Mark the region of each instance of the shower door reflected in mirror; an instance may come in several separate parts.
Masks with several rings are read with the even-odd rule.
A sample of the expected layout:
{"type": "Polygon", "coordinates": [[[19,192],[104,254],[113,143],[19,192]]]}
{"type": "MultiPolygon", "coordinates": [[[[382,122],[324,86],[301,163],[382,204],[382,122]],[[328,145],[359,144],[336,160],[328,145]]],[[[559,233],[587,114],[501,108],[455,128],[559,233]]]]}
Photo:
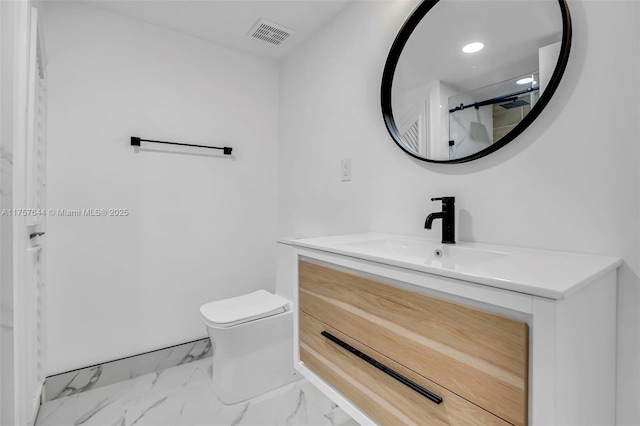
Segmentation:
{"type": "Polygon", "coordinates": [[[535,105],[538,99],[540,91],[539,72],[535,71],[492,85],[469,92],[457,92],[448,98],[448,153],[448,160],[460,159],[474,154],[489,147],[507,134],[519,124],[535,105]]]}
{"type": "Polygon", "coordinates": [[[564,1],[534,0],[497,1],[479,0],[462,0],[424,1],[409,19],[398,36],[390,53],[383,78],[382,97],[383,114],[390,133],[401,148],[414,157],[431,162],[462,162],[478,158],[501,147],[521,133],[540,112],[557,86],[568,58],[570,39],[570,22],[564,1]],[[548,95],[543,98],[546,88],[551,88],[548,95]]]}

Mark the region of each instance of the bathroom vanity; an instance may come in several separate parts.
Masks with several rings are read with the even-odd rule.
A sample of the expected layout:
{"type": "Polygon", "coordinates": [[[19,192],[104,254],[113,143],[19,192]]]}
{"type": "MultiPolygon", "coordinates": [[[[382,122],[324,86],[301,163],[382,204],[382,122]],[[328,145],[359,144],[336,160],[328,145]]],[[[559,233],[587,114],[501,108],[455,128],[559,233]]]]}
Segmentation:
{"type": "Polygon", "coordinates": [[[295,368],[361,424],[543,425],[592,424],[615,424],[616,269],[621,263],[618,258],[467,243],[445,245],[430,239],[371,233],[344,236],[279,240],[278,254],[278,291],[295,302],[294,351],[295,368]]]}

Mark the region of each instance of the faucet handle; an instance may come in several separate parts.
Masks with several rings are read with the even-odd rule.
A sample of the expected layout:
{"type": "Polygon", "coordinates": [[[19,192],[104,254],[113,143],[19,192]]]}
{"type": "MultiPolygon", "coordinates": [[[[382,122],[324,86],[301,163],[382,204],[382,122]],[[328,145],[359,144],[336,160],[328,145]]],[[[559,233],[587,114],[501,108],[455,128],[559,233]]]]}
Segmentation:
{"type": "Polygon", "coordinates": [[[445,197],[443,197],[431,198],[431,201],[441,201],[444,203],[442,204],[449,203],[455,203],[455,197],[447,196],[445,197]]]}

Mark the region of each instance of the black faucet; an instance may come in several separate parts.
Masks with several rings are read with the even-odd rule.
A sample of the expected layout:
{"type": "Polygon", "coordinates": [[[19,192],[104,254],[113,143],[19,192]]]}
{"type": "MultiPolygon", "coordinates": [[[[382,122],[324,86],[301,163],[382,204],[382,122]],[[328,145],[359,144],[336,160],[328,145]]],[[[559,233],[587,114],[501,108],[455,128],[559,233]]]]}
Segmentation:
{"type": "Polygon", "coordinates": [[[431,201],[442,200],[442,211],[429,214],[426,219],[425,224],[425,229],[431,229],[433,220],[438,219],[442,219],[442,243],[447,244],[455,244],[455,197],[442,197],[438,198],[431,198],[431,201]]]}

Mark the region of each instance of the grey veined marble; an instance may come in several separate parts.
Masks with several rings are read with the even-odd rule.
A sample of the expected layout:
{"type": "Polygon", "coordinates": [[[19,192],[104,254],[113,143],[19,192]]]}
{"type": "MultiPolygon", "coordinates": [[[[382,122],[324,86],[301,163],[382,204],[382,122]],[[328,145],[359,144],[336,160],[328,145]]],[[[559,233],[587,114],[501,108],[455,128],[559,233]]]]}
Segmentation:
{"type": "MultiPolygon", "coordinates": [[[[0,196],[7,196],[12,194],[12,185],[13,179],[12,175],[13,171],[13,161],[11,156],[3,154],[0,150],[0,196]]],[[[10,208],[12,207],[11,203],[7,202],[10,200],[3,200],[1,204],[2,204],[2,208],[10,208]]]]}
{"type": "Polygon", "coordinates": [[[217,400],[211,387],[211,357],[199,360],[135,378],[53,400],[42,405],[35,426],[106,425],[128,426],[135,425],[167,425],[176,426],[199,425],[236,425],[240,426],[257,425],[334,425],[338,426],[357,425],[352,419],[305,380],[298,381],[245,402],[233,405],[223,405],[217,400]]]}
{"type": "Polygon", "coordinates": [[[210,339],[207,338],[193,342],[114,361],[49,377],[45,381],[41,399],[43,403],[119,382],[172,367],[199,360],[212,355],[210,339]]]}

